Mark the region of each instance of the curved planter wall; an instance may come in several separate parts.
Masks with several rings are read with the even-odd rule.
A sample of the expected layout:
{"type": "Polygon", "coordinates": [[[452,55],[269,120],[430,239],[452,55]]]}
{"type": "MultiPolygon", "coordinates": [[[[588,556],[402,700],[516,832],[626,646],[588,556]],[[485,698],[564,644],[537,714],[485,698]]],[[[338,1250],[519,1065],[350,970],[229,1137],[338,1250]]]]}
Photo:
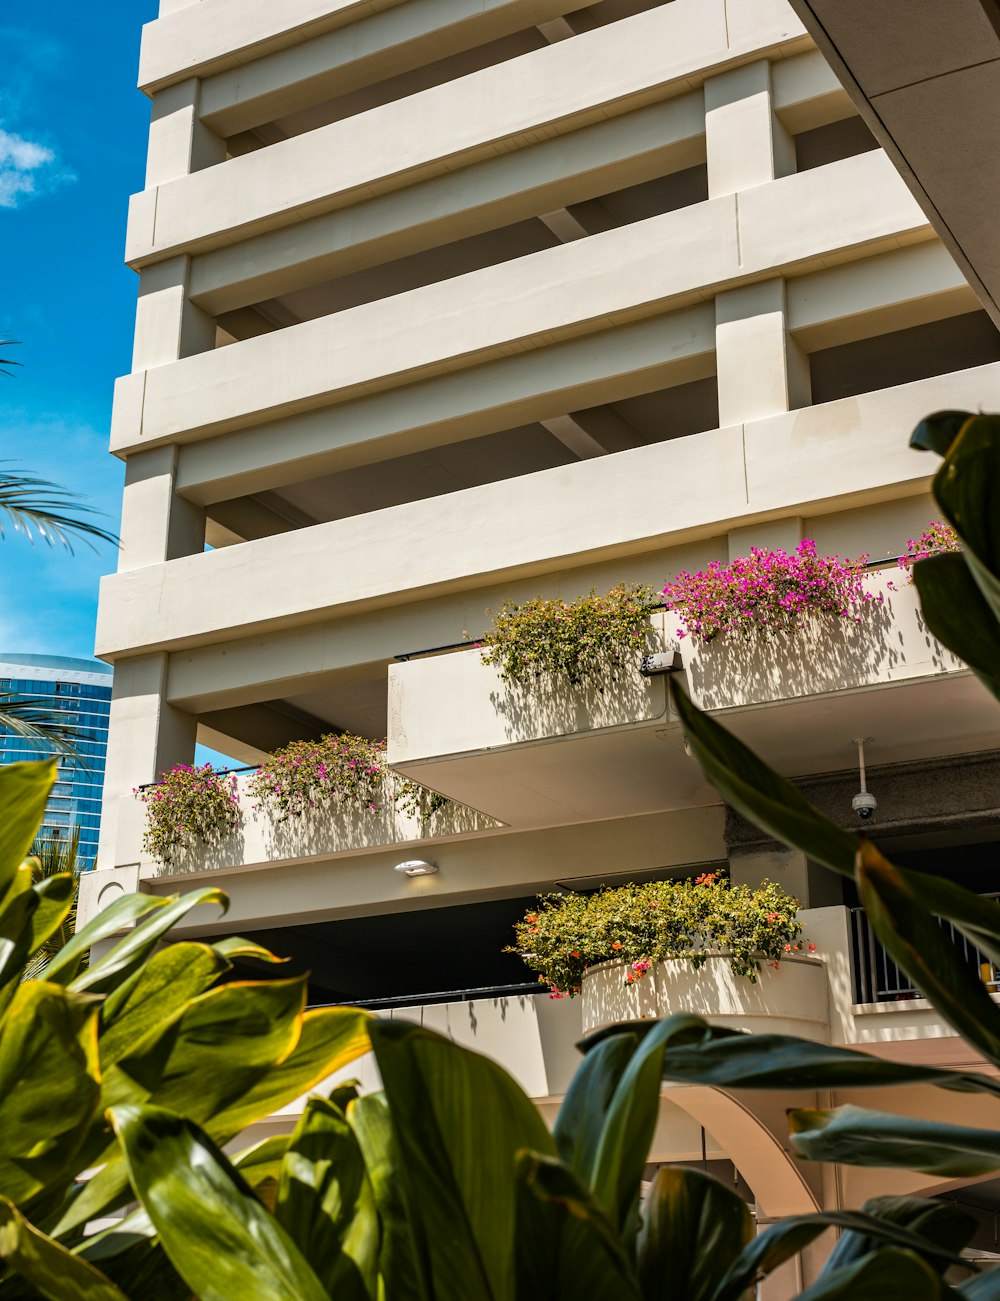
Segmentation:
{"type": "Polygon", "coordinates": [[[670,959],[656,964],[646,976],[630,986],[625,983],[626,965],[618,962],[601,963],[585,972],[582,987],[584,1033],[623,1020],[664,1017],[677,1012],[695,1013],[728,1028],[760,1033],[787,1033],[822,1041],[829,1041],[828,981],[824,961],[802,954],[784,959],[776,970],[764,965],[755,984],[734,973],[726,954],[711,955],[702,967],[696,969],[687,958],[670,959]]]}

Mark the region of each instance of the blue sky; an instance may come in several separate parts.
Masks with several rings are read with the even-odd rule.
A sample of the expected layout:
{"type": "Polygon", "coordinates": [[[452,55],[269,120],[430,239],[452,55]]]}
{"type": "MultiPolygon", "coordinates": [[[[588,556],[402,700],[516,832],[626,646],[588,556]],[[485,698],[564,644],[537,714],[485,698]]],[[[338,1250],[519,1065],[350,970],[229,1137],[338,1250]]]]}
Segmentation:
{"type": "MultiPolygon", "coordinates": [[[[156,0],[105,0],[95,8],[58,1],[53,5],[3,6],[10,16],[0,20],[0,335],[21,341],[18,347],[1,351],[23,363],[0,381],[0,458],[79,491],[108,514],[108,526],[117,529],[123,464],[106,452],[114,377],[128,371],[137,279],[122,261],[128,195],[142,187],[150,102],[135,89],[141,24],[155,16],[156,0]]],[[[0,652],[31,651],[87,656],[92,654],[99,577],[114,568],[114,552],[104,545],[95,554],[81,544],[73,557],[36,542],[34,547],[8,531],[0,544],[0,652]]]]}

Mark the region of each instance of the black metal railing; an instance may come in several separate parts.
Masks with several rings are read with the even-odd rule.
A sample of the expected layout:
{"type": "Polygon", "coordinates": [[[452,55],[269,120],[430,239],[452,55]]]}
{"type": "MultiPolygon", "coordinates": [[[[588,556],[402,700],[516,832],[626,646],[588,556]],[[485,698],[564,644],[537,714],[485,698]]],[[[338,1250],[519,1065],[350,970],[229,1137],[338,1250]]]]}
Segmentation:
{"type": "MultiPolygon", "coordinates": [[[[852,908],[851,913],[851,935],[854,984],[854,1000],[857,1004],[902,1000],[923,996],[906,975],[896,964],[876,936],[862,908],[852,908]]],[[[990,992],[997,992],[1000,985],[1000,973],[987,955],[983,953],[946,919],[938,919],[938,924],[958,946],[963,960],[983,981],[990,992]]],[[[988,894],[981,897],[1000,899],[999,894],[988,894]]]]}
{"type": "Polygon", "coordinates": [[[539,982],[532,982],[413,994],[371,999],[355,999],[333,1004],[318,1004],[310,1006],[348,1006],[375,1010],[397,1008],[402,1009],[426,1005],[469,1001],[521,995],[537,994],[544,991],[539,982]]]}

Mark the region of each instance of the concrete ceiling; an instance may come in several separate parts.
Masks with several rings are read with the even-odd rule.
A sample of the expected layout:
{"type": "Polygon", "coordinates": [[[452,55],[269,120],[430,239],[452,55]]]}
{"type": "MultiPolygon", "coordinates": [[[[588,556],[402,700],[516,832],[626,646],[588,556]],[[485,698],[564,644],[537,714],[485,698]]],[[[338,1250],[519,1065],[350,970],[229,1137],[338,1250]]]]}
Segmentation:
{"type": "Polygon", "coordinates": [[[996,214],[1000,208],[1000,65],[1000,4],[993,0],[790,0],[792,6],[830,63],[880,144],[884,147],[996,324],[1000,327],[1000,241],[995,237],[996,214]]]}

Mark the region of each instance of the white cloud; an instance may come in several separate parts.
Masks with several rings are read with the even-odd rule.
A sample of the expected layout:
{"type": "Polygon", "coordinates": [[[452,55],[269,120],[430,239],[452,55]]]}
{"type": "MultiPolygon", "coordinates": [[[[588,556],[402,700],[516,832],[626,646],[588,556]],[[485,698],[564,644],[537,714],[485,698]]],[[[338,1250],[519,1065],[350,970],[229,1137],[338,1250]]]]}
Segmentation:
{"type": "Polygon", "coordinates": [[[0,208],[16,208],[22,199],[41,193],[52,185],[71,178],[69,174],[56,166],[56,156],[52,150],[41,144],[0,128],[0,208]]]}

